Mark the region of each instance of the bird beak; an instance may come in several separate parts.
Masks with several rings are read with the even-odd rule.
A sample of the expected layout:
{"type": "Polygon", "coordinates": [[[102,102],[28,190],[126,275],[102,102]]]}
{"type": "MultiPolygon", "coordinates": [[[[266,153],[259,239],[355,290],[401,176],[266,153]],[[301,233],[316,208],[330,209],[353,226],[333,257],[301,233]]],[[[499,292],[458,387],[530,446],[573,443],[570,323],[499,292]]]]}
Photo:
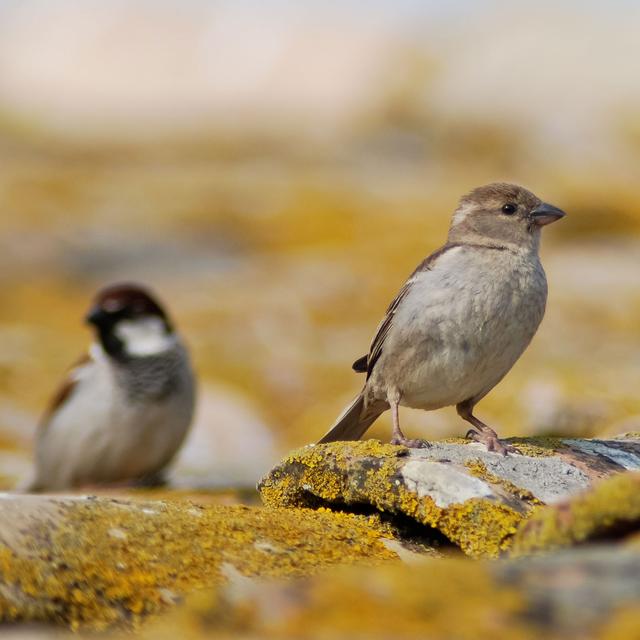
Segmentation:
{"type": "Polygon", "coordinates": [[[538,226],[544,226],[552,223],[560,219],[565,216],[565,213],[560,209],[548,203],[543,203],[531,211],[530,215],[533,222],[538,226]]]}
{"type": "Polygon", "coordinates": [[[85,321],[90,324],[97,326],[99,326],[105,318],[107,314],[102,308],[98,307],[92,307],[85,317],[85,321]]]}

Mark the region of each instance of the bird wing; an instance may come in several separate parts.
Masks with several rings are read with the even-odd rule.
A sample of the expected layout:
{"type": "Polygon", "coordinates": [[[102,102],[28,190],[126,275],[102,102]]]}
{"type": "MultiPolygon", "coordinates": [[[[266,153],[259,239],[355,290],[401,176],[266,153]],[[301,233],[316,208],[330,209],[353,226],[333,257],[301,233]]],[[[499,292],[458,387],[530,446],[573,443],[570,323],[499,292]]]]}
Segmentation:
{"type": "Polygon", "coordinates": [[[76,389],[80,378],[80,372],[93,361],[91,355],[87,352],[81,357],[70,367],[64,380],[52,397],[39,423],[39,430],[45,430],[53,415],[69,400],[76,389]]]}
{"type": "Polygon", "coordinates": [[[384,317],[377,329],[371,344],[368,356],[366,356],[366,363],[367,379],[369,378],[375,365],[382,353],[384,342],[392,326],[394,317],[400,304],[409,292],[413,283],[411,276],[403,286],[397,295],[387,309],[384,317]]]}
{"type": "Polygon", "coordinates": [[[415,280],[415,276],[421,272],[432,269],[436,260],[447,251],[461,245],[457,243],[451,243],[445,245],[430,255],[418,265],[387,309],[384,317],[377,329],[370,347],[369,354],[360,358],[353,363],[353,370],[367,373],[367,379],[370,377],[375,365],[382,354],[385,340],[391,329],[395,315],[400,305],[411,289],[415,280]]]}

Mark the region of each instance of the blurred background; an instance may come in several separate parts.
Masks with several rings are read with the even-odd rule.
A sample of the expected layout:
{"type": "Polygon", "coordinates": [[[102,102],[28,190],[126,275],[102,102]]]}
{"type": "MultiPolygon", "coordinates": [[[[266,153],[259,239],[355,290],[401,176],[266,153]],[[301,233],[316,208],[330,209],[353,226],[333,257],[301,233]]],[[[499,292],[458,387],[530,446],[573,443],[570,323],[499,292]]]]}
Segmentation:
{"type": "MultiPolygon", "coordinates": [[[[39,416],[62,375],[91,339],[81,320],[97,287],[122,278],[144,281],[159,292],[188,341],[201,379],[197,424],[177,466],[177,479],[186,484],[250,484],[287,450],[319,438],[363,382],[349,367],[365,351],[385,308],[416,263],[442,243],[459,195],[482,183],[499,180],[519,182],[569,213],[568,219],[546,230],[542,253],[550,284],[548,312],[536,339],[510,375],[479,407],[479,415],[505,436],[530,434],[601,435],[640,430],[640,8],[633,2],[496,3],[477,0],[264,1],[250,0],[0,0],[0,480],[6,487],[28,470],[32,437],[39,416]]],[[[460,435],[467,431],[452,408],[430,413],[404,410],[403,422],[410,437],[460,435]]],[[[386,440],[390,429],[385,416],[370,433],[386,440]]]]}

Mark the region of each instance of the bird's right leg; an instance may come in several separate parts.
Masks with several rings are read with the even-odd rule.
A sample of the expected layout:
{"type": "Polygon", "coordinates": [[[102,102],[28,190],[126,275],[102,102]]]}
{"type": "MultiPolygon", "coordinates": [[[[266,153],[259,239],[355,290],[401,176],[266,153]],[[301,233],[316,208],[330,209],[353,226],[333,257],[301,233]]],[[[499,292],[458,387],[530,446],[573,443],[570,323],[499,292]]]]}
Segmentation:
{"type": "Polygon", "coordinates": [[[392,435],[391,444],[403,446],[410,448],[425,448],[430,445],[425,440],[419,439],[407,439],[400,428],[399,419],[399,404],[401,397],[400,391],[393,391],[386,396],[391,410],[393,430],[392,435]]]}
{"type": "Polygon", "coordinates": [[[501,442],[496,432],[490,427],[473,415],[473,405],[469,400],[455,405],[458,415],[471,424],[474,428],[469,430],[466,435],[467,438],[483,443],[487,448],[488,451],[492,451],[506,456],[510,452],[518,451],[512,446],[501,442]]]}

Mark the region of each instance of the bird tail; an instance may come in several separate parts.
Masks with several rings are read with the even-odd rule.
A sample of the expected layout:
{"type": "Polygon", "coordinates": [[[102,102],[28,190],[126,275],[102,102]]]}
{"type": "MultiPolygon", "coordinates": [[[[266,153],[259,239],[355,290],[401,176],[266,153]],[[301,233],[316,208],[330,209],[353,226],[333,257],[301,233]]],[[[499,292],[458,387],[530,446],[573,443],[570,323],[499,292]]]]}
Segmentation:
{"type": "Polygon", "coordinates": [[[339,441],[359,440],[371,425],[385,409],[378,411],[365,410],[363,393],[361,392],[339,417],[333,427],[319,440],[318,444],[339,441]]]}

